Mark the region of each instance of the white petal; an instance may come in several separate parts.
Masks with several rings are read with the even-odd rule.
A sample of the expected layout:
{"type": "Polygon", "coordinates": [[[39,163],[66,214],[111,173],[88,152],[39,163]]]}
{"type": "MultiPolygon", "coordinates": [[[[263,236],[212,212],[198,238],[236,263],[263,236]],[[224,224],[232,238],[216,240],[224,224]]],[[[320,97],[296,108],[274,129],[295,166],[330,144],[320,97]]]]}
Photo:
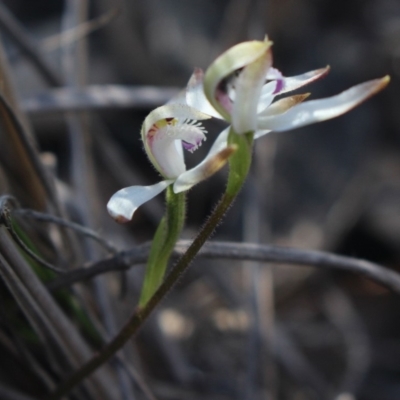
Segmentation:
{"type": "MultiPolygon", "coordinates": [[[[214,164],[214,160],[218,160],[222,156],[226,155],[225,150],[229,148],[228,143],[228,138],[230,127],[229,127],[222,131],[219,135],[210,149],[207,155],[203,161],[195,167],[181,174],[176,180],[174,186],[174,192],[177,193],[187,190],[199,182],[205,179],[213,173],[217,171],[208,174],[207,176],[206,171],[211,172],[210,165],[214,164]]],[[[217,169],[221,168],[225,164],[223,164],[217,169]]]]}
{"type": "Polygon", "coordinates": [[[267,71],[266,78],[268,80],[281,80],[284,78],[282,74],[278,69],[272,67],[267,71]]]}
{"type": "Polygon", "coordinates": [[[254,137],[254,139],[257,139],[271,132],[271,130],[256,130],[254,137]]]}
{"type": "Polygon", "coordinates": [[[163,191],[167,187],[172,184],[173,180],[166,180],[150,186],[133,186],[122,189],[117,192],[112,196],[107,205],[107,209],[110,215],[118,222],[123,223],[131,220],[136,209],[143,204],[156,196],[163,191]]]}
{"type": "Polygon", "coordinates": [[[213,156],[222,150],[227,147],[228,139],[230,128],[231,127],[228,127],[220,133],[217,138],[214,142],[207,155],[204,160],[213,156]]]}
{"type": "Polygon", "coordinates": [[[295,90],[325,76],[329,72],[330,68],[328,65],[327,67],[311,71],[297,76],[289,77],[283,77],[283,86],[281,90],[275,95],[280,94],[295,90]]]}
{"type": "MultiPolygon", "coordinates": [[[[153,164],[162,175],[164,178],[175,178],[187,169],[186,168],[183,153],[179,148],[180,145],[182,147],[181,141],[176,140],[166,132],[171,131],[175,128],[169,126],[159,129],[152,139],[150,143],[147,144],[152,157],[153,164]]],[[[180,140],[180,137],[176,138],[180,140]]]]}
{"type": "MultiPolygon", "coordinates": [[[[269,107],[265,109],[262,113],[258,115],[259,121],[263,117],[269,117],[284,113],[301,102],[310,95],[308,94],[296,95],[292,96],[278,100],[269,107]]],[[[257,139],[272,131],[268,129],[264,130],[259,130],[259,129],[255,132],[254,139],[257,139]]]]}
{"type": "Polygon", "coordinates": [[[189,81],[186,90],[186,103],[190,106],[203,112],[213,117],[217,118],[222,119],[222,116],[218,113],[207,99],[204,93],[203,84],[204,76],[204,72],[200,68],[196,68],[189,81]]]}
{"type": "Polygon", "coordinates": [[[295,95],[291,96],[280,99],[275,102],[260,113],[258,114],[258,118],[265,117],[276,116],[274,115],[282,114],[303,101],[308,97],[309,97],[310,93],[305,93],[307,94],[295,95]]]}
{"type": "Polygon", "coordinates": [[[271,117],[260,117],[258,123],[258,130],[268,130],[283,131],[296,128],[317,122],[333,118],[343,114],[355,107],[384,88],[389,83],[389,76],[382,78],[366,82],[353,87],[335,96],[328,98],[301,103],[283,114],[271,117]]]}
{"type": "Polygon", "coordinates": [[[170,99],[166,104],[186,104],[186,90],[184,89],[170,99]]]}
{"type": "MultiPolygon", "coordinates": [[[[176,177],[185,170],[185,166],[182,152],[177,150],[173,140],[183,138],[179,135],[166,135],[174,131],[172,126],[162,132],[160,128],[156,135],[150,133],[155,124],[166,119],[178,119],[182,121],[186,119],[193,120],[202,120],[211,118],[210,116],[199,111],[185,104],[172,103],[159,107],[154,110],[146,117],[141,130],[141,135],[147,155],[154,166],[164,177],[169,178],[176,177]],[[165,137],[162,136],[164,131],[165,137]]],[[[191,133],[194,128],[190,128],[191,133]]]]}
{"type": "Polygon", "coordinates": [[[218,101],[217,102],[216,95],[217,89],[223,80],[236,71],[248,65],[256,60],[261,56],[268,51],[272,43],[267,40],[263,41],[251,41],[240,43],[227,50],[212,63],[205,73],[204,82],[204,91],[207,98],[216,110],[228,121],[230,120],[230,115],[218,101]]]}
{"type": "Polygon", "coordinates": [[[272,61],[271,52],[266,52],[259,57],[258,59],[246,66],[240,74],[236,82],[236,92],[231,115],[233,127],[236,133],[240,134],[256,130],[257,124],[257,116],[258,106],[267,71],[271,65],[272,61]]]}
{"type": "Polygon", "coordinates": [[[259,113],[265,110],[266,108],[270,106],[276,95],[274,93],[277,83],[276,81],[271,81],[273,82],[269,82],[263,86],[261,92],[259,100],[257,106],[257,113],[259,113]]]}

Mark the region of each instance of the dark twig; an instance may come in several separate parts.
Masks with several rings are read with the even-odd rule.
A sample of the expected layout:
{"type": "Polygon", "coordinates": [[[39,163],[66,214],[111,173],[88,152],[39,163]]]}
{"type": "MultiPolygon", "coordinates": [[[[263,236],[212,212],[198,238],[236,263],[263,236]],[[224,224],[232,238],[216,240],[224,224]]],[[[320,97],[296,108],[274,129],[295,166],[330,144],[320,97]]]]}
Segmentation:
{"type": "Polygon", "coordinates": [[[15,230],[11,218],[11,210],[10,206],[18,203],[16,201],[12,196],[5,195],[0,197],[0,224],[4,225],[7,229],[14,240],[31,258],[41,265],[55,272],[60,273],[66,272],[64,270],[53,265],[44,260],[40,257],[25,244],[23,240],[21,240],[19,236],[15,230]]]}
{"type": "Polygon", "coordinates": [[[8,230],[15,241],[30,257],[41,265],[57,273],[65,273],[66,271],[49,263],[40,257],[34,252],[22,241],[13,227],[11,218],[11,214],[19,215],[57,224],[66,227],[73,229],[82,234],[95,240],[106,248],[110,253],[114,254],[118,251],[114,246],[104,239],[99,236],[96,232],[80,225],[49,214],[39,212],[27,209],[11,209],[19,205],[14,197],[8,195],[0,196],[0,224],[3,224],[8,230]]]}
{"type": "MultiPolygon", "coordinates": [[[[376,281],[400,294],[400,274],[377,264],[367,261],[316,250],[306,250],[270,245],[262,245],[247,243],[223,242],[210,242],[205,244],[199,253],[199,257],[218,259],[226,259],[247,260],[263,262],[268,262],[338,269],[360,274],[376,281]]],[[[133,249],[122,251],[114,256],[95,263],[85,268],[80,268],[69,272],[49,283],[49,288],[55,290],[85,279],[89,279],[99,274],[129,269],[132,265],[143,264],[147,260],[150,244],[146,243],[133,249]]],[[[178,258],[186,251],[191,241],[179,241],[176,246],[172,257],[178,258]]]]}
{"type": "Polygon", "coordinates": [[[19,215],[28,218],[37,219],[35,220],[56,224],[73,230],[96,241],[111,253],[117,253],[117,249],[116,247],[93,230],[76,223],[55,216],[50,214],[38,212],[33,210],[27,209],[17,209],[12,212],[13,215],[19,215]]]}
{"type": "Polygon", "coordinates": [[[23,393],[18,392],[14,389],[9,388],[2,384],[0,386],[0,398],[3,400],[35,400],[34,398],[23,393]]]}
{"type": "Polygon", "coordinates": [[[301,349],[291,337],[289,333],[283,326],[276,326],[275,330],[273,350],[278,360],[292,377],[303,384],[305,384],[314,390],[317,398],[328,398],[325,397],[329,387],[329,383],[320,372],[320,371],[316,369],[304,355],[301,349]]]}
{"type": "Polygon", "coordinates": [[[148,257],[150,247],[150,243],[145,244],[137,247],[129,251],[123,251],[112,257],[103,259],[90,265],[90,266],[74,269],[63,275],[62,279],[56,279],[47,284],[47,288],[53,291],[66,287],[83,280],[90,279],[96,276],[107,272],[122,271],[129,269],[134,264],[141,264],[146,262],[148,257]]]}
{"type": "Polygon", "coordinates": [[[25,29],[14,17],[8,10],[4,4],[0,2],[0,29],[4,31],[16,44],[24,55],[31,60],[37,70],[48,83],[53,86],[61,86],[61,80],[47,64],[43,57],[38,50],[38,45],[31,39],[32,35],[28,34],[25,29]]]}
{"type": "Polygon", "coordinates": [[[47,38],[42,41],[42,49],[46,52],[50,52],[62,47],[66,46],[85,38],[93,32],[109,24],[114,18],[120,14],[122,7],[120,3],[115,6],[103,14],[88,21],[84,21],[78,25],[66,30],[61,33],[47,38]]]}
{"type": "Polygon", "coordinates": [[[346,350],[346,366],[343,370],[342,379],[340,385],[336,389],[336,396],[331,396],[337,398],[342,393],[356,393],[364,379],[369,369],[371,361],[371,344],[366,329],[362,320],[356,311],[349,296],[342,290],[339,287],[331,286],[324,293],[322,303],[323,308],[333,325],[340,331],[346,350]]]}
{"type": "Polygon", "coordinates": [[[174,96],[179,93],[179,89],[174,87],[136,86],[138,87],[108,84],[106,85],[91,85],[80,88],[59,88],[40,93],[33,97],[23,100],[21,104],[23,110],[31,114],[67,111],[76,111],[110,109],[117,109],[136,108],[145,109],[157,107],[167,102],[174,96]]]}

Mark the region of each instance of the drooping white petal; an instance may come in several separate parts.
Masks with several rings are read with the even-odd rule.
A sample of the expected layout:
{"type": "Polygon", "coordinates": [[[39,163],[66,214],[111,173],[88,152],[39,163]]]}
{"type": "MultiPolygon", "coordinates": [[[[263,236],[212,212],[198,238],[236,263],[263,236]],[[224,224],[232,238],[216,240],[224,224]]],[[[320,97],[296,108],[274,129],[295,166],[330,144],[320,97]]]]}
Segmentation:
{"type": "Polygon", "coordinates": [[[203,87],[204,73],[201,68],[196,68],[193,73],[188,83],[186,90],[186,103],[190,106],[203,112],[215,118],[222,119],[222,117],[214,108],[208,100],[205,95],[203,87]]]}
{"type": "Polygon", "coordinates": [[[266,39],[265,41],[252,41],[240,43],[229,49],[216,59],[206,71],[204,79],[204,92],[207,98],[220,115],[221,114],[225,120],[230,121],[230,113],[220,103],[216,97],[218,87],[223,81],[223,80],[236,71],[252,63],[268,51],[272,43],[266,39]]]}
{"type": "Polygon", "coordinates": [[[235,99],[232,110],[232,124],[236,133],[240,134],[252,131],[255,131],[257,124],[257,114],[258,108],[257,106],[259,102],[267,71],[270,67],[272,62],[271,52],[266,52],[259,57],[258,59],[246,66],[240,74],[236,82],[236,88],[235,99]]]}
{"type": "Polygon", "coordinates": [[[206,179],[223,167],[236,149],[236,146],[230,146],[227,144],[227,140],[230,128],[229,127],[220,134],[211,148],[208,154],[202,162],[193,168],[181,174],[176,180],[173,187],[175,193],[177,193],[188,190],[197,183],[206,179]]]}
{"type": "Polygon", "coordinates": [[[107,209],[112,218],[114,218],[117,222],[124,223],[131,220],[136,209],[146,202],[152,199],[172,184],[173,180],[166,180],[150,186],[133,186],[122,189],[115,193],[110,199],[107,205],[107,209]]]}
{"type": "Polygon", "coordinates": [[[311,83],[327,75],[331,67],[327,66],[327,67],[311,71],[297,76],[289,77],[283,77],[282,88],[275,94],[281,94],[286,93],[290,91],[293,91],[301,87],[311,83]]]}
{"type": "Polygon", "coordinates": [[[266,130],[283,131],[296,128],[317,122],[333,118],[343,114],[355,107],[365,100],[384,88],[389,82],[389,76],[382,78],[366,82],[353,87],[335,96],[328,98],[301,103],[284,113],[276,116],[268,117],[260,117],[258,120],[258,130],[266,130]]]}

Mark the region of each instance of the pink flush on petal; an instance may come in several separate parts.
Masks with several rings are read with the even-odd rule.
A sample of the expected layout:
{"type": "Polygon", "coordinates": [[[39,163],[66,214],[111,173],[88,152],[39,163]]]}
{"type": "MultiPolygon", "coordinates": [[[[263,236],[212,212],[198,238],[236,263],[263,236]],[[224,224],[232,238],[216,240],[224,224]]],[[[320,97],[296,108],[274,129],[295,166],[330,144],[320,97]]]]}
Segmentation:
{"type": "Polygon", "coordinates": [[[232,110],[232,101],[229,97],[229,96],[225,89],[224,91],[221,87],[221,84],[220,87],[217,88],[215,95],[216,100],[220,103],[223,108],[230,114],[231,114],[232,110]]]}
{"type": "Polygon", "coordinates": [[[284,87],[284,78],[282,74],[278,69],[271,67],[268,71],[267,75],[266,76],[267,81],[270,81],[275,80],[276,82],[276,86],[274,92],[271,94],[276,94],[280,92],[284,87]]]}

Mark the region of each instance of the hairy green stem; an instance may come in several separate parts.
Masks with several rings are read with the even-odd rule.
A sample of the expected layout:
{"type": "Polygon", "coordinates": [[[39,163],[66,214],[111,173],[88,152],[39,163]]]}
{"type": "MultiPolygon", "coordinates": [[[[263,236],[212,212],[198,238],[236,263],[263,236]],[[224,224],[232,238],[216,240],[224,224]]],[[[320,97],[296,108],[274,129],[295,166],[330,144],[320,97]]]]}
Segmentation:
{"type": "Polygon", "coordinates": [[[108,360],[134,335],[135,335],[146,319],[172,288],[187,269],[192,261],[206,241],[212,234],[233,202],[241,188],[248,173],[251,161],[251,151],[253,138],[253,134],[238,135],[231,131],[229,138],[229,142],[238,144],[242,147],[230,158],[230,170],[226,192],[222,197],[213,212],[183,256],[178,261],[174,266],[164,281],[157,289],[154,294],[144,306],[138,307],[125,325],[115,338],[85,364],[81,368],[76,371],[51,394],[48,400],[59,400],[77,385],[108,360]]]}
{"type": "Polygon", "coordinates": [[[152,244],[148,261],[146,267],[146,273],[139,303],[139,307],[143,307],[153,295],[162,282],[170,256],[178,239],[184,225],[186,201],[186,194],[182,193],[174,194],[172,187],[168,187],[166,194],[166,214],[161,221],[154,237],[152,244]]]}

